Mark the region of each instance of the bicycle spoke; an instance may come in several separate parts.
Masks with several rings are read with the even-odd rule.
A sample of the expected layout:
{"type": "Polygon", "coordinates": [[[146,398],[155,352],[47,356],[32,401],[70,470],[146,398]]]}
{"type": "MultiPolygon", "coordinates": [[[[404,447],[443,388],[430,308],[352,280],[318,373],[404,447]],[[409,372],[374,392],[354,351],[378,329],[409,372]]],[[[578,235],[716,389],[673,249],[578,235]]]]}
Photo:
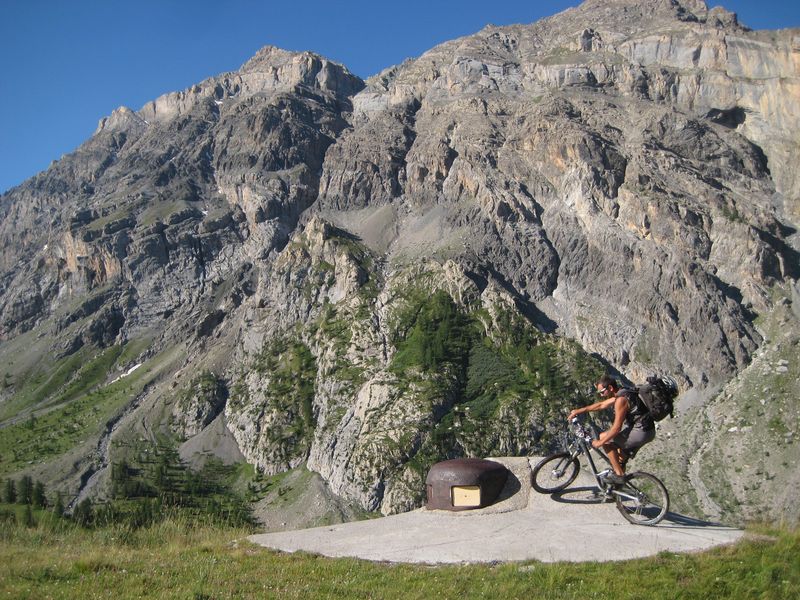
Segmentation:
{"type": "Polygon", "coordinates": [[[630,475],[626,484],[621,488],[613,492],[616,498],[617,508],[626,519],[634,524],[653,525],[661,521],[667,513],[669,506],[669,498],[665,487],[655,476],[642,472],[638,472],[630,475]]]}
{"type": "Polygon", "coordinates": [[[571,455],[566,453],[559,453],[541,460],[534,468],[532,474],[532,485],[535,490],[541,493],[552,493],[560,491],[566,488],[577,476],[579,467],[577,459],[571,455]]]}

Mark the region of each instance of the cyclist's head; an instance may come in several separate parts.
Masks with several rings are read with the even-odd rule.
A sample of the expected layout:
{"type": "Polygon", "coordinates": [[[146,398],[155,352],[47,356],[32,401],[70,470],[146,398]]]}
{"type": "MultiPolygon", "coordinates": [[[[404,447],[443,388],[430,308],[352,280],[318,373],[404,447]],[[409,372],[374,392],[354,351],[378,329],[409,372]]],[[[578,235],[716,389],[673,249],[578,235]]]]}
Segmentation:
{"type": "Polygon", "coordinates": [[[616,392],[619,388],[616,380],[610,376],[606,374],[599,379],[595,385],[598,393],[601,397],[606,397],[616,392]]]}

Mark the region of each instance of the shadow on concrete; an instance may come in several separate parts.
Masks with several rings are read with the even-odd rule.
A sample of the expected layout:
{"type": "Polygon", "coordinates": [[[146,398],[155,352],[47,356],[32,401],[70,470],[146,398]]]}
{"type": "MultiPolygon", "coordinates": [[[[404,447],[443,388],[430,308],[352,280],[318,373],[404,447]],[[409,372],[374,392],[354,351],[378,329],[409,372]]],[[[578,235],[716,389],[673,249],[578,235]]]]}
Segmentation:
{"type": "Polygon", "coordinates": [[[678,513],[668,512],[660,525],[667,525],[671,524],[679,526],[683,529],[690,528],[704,528],[708,527],[721,528],[725,528],[733,530],[737,530],[738,528],[729,526],[718,522],[707,521],[684,515],[678,513]]]}
{"type": "MultiPolygon", "coordinates": [[[[598,487],[594,486],[571,487],[562,491],[551,494],[551,499],[557,502],[572,504],[589,504],[614,503],[614,498],[606,498],[598,487]]],[[[701,529],[710,527],[735,530],[739,529],[717,522],[703,520],[673,512],[668,512],[659,526],[664,527],[676,526],[682,529],[693,528],[701,529]]]]}
{"type": "Polygon", "coordinates": [[[576,487],[568,488],[562,491],[551,494],[550,498],[557,502],[572,504],[598,504],[606,502],[613,502],[613,499],[606,499],[599,488],[595,486],[584,486],[582,487],[576,487]]]}
{"type": "Polygon", "coordinates": [[[501,502],[510,498],[519,492],[522,488],[521,482],[513,472],[509,469],[507,478],[503,488],[494,502],[494,504],[501,502]]]}

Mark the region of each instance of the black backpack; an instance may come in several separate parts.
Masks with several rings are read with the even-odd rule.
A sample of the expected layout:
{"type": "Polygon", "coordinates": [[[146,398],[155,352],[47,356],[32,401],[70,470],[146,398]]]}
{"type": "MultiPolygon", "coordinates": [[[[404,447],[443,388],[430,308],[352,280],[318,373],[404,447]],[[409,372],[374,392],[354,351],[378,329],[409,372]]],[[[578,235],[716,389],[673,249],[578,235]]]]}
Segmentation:
{"type": "Polygon", "coordinates": [[[665,376],[651,376],[647,378],[646,383],[636,388],[637,393],[649,412],[654,421],[660,421],[664,419],[668,416],[673,417],[674,401],[678,394],[678,388],[676,383],[672,378],[665,376]]]}

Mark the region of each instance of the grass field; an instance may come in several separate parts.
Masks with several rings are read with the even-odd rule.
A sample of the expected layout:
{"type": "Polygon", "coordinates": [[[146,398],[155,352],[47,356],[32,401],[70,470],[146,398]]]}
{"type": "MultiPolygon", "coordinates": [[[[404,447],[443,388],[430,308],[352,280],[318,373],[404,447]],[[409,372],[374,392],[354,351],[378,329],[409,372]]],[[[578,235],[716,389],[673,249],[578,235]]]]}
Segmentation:
{"type": "Polygon", "coordinates": [[[794,599],[800,596],[800,530],[753,528],[743,542],[698,554],[681,555],[664,553],[656,557],[615,563],[549,564],[534,562],[493,565],[430,566],[375,563],[352,559],[331,559],[305,554],[281,554],[247,543],[248,530],[188,521],[178,517],[138,530],[116,527],[86,530],[38,511],[36,526],[26,528],[7,519],[0,525],[0,598],[173,598],[190,599],[233,598],[479,598],[641,598],[645,599],[676,598],[794,599]]]}

